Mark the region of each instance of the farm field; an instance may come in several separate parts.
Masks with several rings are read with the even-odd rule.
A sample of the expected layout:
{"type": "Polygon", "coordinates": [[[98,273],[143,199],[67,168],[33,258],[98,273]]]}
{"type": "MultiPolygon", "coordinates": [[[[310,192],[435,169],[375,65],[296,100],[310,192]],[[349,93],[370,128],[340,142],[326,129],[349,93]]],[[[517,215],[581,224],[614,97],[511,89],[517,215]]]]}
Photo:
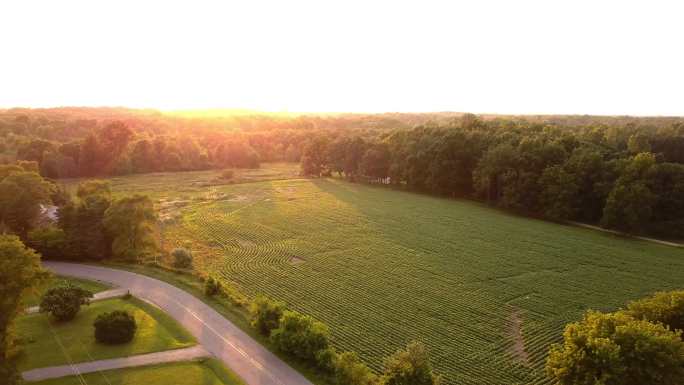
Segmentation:
{"type": "Polygon", "coordinates": [[[149,192],[168,221],[164,231],[167,246],[184,245],[194,249],[197,268],[231,282],[249,295],[264,293],[329,324],[337,349],[357,351],[376,371],[382,368],[383,358],[413,339],[421,339],[429,345],[436,370],[445,376],[445,384],[546,384],[543,367],[549,344],[559,340],[565,323],[578,319],[586,309],[612,310],[654,291],[684,287],[684,250],[680,249],[512,215],[473,202],[445,199],[328,179],[295,179],[200,187],[189,183],[191,173],[120,177],[113,182],[115,192],[149,192]]]}

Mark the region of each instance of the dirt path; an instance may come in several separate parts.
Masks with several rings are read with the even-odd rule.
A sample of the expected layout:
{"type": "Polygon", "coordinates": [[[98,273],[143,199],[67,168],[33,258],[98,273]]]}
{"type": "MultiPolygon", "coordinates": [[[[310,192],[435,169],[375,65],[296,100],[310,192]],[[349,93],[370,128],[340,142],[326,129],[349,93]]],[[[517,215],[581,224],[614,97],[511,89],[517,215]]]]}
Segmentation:
{"type": "Polygon", "coordinates": [[[205,303],[192,295],[174,286],[150,277],[117,269],[86,265],[45,261],[44,266],[58,275],[62,275],[107,282],[124,289],[129,289],[132,295],[155,304],[186,328],[206,350],[219,359],[250,385],[314,385],[303,376],[205,303]]]}
{"type": "Polygon", "coordinates": [[[673,242],[656,239],[652,238],[639,236],[635,236],[620,232],[615,230],[607,229],[597,226],[583,223],[579,222],[570,221],[566,222],[571,225],[604,232],[622,236],[625,236],[641,240],[674,247],[684,248],[684,244],[673,242]]]}
{"type": "Polygon", "coordinates": [[[171,362],[188,361],[199,358],[209,357],[210,353],[200,346],[186,348],[120,358],[101,360],[75,364],[34,369],[22,373],[22,377],[27,381],[38,381],[48,379],[109,370],[171,362]]]}

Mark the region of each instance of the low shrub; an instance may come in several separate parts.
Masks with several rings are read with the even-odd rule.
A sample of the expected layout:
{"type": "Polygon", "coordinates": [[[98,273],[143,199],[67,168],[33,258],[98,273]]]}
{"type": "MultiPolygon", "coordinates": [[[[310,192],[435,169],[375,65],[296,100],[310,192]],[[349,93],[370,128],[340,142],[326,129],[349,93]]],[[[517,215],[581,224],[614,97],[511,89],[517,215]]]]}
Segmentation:
{"type": "Polygon", "coordinates": [[[337,356],[335,363],[335,377],[338,384],[353,385],[372,385],[377,383],[378,379],[367,366],[363,363],[355,352],[344,352],[337,356]]]}
{"type": "Polygon", "coordinates": [[[204,292],[206,296],[212,297],[220,293],[221,291],[221,285],[219,281],[211,277],[209,277],[205,282],[204,288],[204,292]]]}
{"type": "Polygon", "coordinates": [[[268,298],[262,295],[258,295],[251,304],[250,308],[250,312],[252,320],[251,323],[262,335],[269,336],[272,330],[278,328],[282,316],[285,309],[285,304],[268,298]]]}
{"type": "Polygon", "coordinates": [[[61,322],[72,320],[76,316],[80,309],[81,305],[88,304],[93,295],[91,292],[69,283],[66,283],[48,290],[43,296],[40,303],[39,309],[41,313],[49,313],[56,319],[61,322]]]}
{"type": "Polygon", "coordinates": [[[134,317],[125,311],[115,310],[117,311],[108,312],[100,314],[94,322],[95,334],[95,338],[98,342],[106,344],[118,344],[130,342],[133,338],[137,329],[137,325],[134,317]]]}
{"type": "Polygon", "coordinates": [[[329,345],[329,331],[327,326],[321,322],[315,321],[312,317],[293,311],[285,311],[281,317],[279,327],[271,332],[271,340],[276,347],[283,352],[290,354],[313,365],[317,365],[317,355],[320,351],[328,349],[329,345]]]}
{"type": "Polygon", "coordinates": [[[170,253],[173,258],[173,267],[181,269],[187,269],[192,268],[192,264],[193,260],[192,255],[190,251],[184,248],[176,248],[170,253]]]}
{"type": "Polygon", "coordinates": [[[229,169],[225,169],[227,170],[223,170],[221,174],[220,179],[225,180],[229,180],[233,179],[234,175],[234,171],[229,169]]]}

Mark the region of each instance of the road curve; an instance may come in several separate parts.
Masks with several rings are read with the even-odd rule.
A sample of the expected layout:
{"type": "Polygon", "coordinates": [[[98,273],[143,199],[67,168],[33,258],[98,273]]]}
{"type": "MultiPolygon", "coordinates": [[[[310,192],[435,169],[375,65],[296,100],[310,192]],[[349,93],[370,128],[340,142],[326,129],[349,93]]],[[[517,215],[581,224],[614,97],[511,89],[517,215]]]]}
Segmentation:
{"type": "Polygon", "coordinates": [[[250,385],[314,385],[303,376],[257,342],[213,309],[192,295],[176,287],[159,280],[131,272],[110,268],[87,265],[46,261],[42,264],[56,274],[106,282],[129,290],[135,296],[158,306],[187,329],[205,349],[219,359],[250,385]]]}

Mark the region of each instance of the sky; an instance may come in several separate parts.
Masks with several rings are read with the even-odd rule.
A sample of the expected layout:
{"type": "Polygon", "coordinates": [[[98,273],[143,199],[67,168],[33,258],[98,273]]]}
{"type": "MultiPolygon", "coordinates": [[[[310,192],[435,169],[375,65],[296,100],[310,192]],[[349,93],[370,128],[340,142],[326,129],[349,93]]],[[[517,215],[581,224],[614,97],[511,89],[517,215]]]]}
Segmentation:
{"type": "Polygon", "coordinates": [[[413,1],[354,0],[334,1],[228,1],[137,1],[3,0],[0,5],[0,107],[113,106],[166,109],[245,108],[272,111],[311,112],[412,112],[445,111],[516,114],[684,115],[684,1],[543,0],[413,1]]]}

